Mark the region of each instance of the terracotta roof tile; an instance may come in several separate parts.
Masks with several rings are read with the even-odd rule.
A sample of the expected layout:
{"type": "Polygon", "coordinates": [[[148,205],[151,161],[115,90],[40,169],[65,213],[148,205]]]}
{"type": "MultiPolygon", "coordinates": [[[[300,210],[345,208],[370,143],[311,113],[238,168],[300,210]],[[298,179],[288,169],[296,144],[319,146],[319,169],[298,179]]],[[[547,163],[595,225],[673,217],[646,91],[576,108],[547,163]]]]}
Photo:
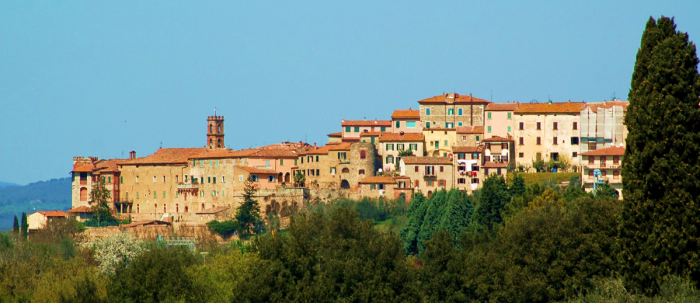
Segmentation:
{"type": "Polygon", "coordinates": [[[380,132],[364,132],[360,134],[360,137],[376,137],[380,135],[380,132]]]}
{"type": "Polygon", "coordinates": [[[583,153],[582,153],[578,155],[585,156],[606,156],[610,155],[615,156],[623,156],[625,151],[625,147],[609,147],[607,148],[606,148],[590,151],[583,153]]]}
{"type": "Polygon", "coordinates": [[[603,108],[608,109],[613,107],[614,106],[622,106],[623,110],[623,112],[626,112],[628,107],[629,103],[628,101],[605,101],[601,103],[588,103],[587,105],[593,112],[597,112],[598,108],[603,108]]]}
{"type": "Polygon", "coordinates": [[[326,135],[329,137],[342,137],[342,132],[335,132],[337,133],[333,133],[326,135]]]}
{"type": "Polygon", "coordinates": [[[66,217],[67,214],[65,212],[61,211],[38,211],[35,213],[39,213],[47,217],[66,217]]]}
{"type": "Polygon", "coordinates": [[[154,220],[144,220],[142,221],[132,222],[132,223],[124,225],[120,225],[120,228],[131,228],[139,226],[152,225],[171,225],[172,223],[164,221],[154,220]]]}
{"type": "Polygon", "coordinates": [[[278,173],[277,172],[273,170],[263,169],[253,167],[245,166],[237,166],[235,167],[241,169],[250,173],[257,174],[272,174],[276,175],[278,173]]]}
{"type": "Polygon", "coordinates": [[[329,151],[349,151],[351,147],[352,142],[341,142],[341,143],[333,145],[334,146],[329,147],[329,151]]]}
{"type": "Polygon", "coordinates": [[[453,146],[452,148],[452,152],[455,153],[469,153],[482,152],[484,148],[484,146],[480,145],[478,146],[453,146]]]}
{"type": "Polygon", "coordinates": [[[358,182],[361,184],[392,184],[397,183],[397,181],[394,177],[382,176],[373,176],[369,177],[365,177],[358,182]]]}
{"type": "Polygon", "coordinates": [[[511,139],[510,139],[498,136],[491,136],[493,137],[483,139],[484,142],[511,142],[515,140],[511,139]]]}
{"type": "Polygon", "coordinates": [[[67,211],[67,213],[91,213],[93,212],[91,208],[87,206],[83,205],[75,208],[73,208],[67,211]]]}
{"type": "Polygon", "coordinates": [[[414,119],[419,120],[420,118],[420,111],[409,108],[408,110],[395,110],[391,117],[393,119],[414,119]]]}
{"type": "Polygon", "coordinates": [[[328,154],[329,151],[331,147],[338,145],[336,144],[327,144],[327,145],[320,147],[308,147],[299,153],[301,155],[323,155],[328,154]]]}
{"type": "Polygon", "coordinates": [[[94,165],[91,163],[84,163],[78,162],[74,164],[73,172],[92,172],[94,169],[94,165]]]}
{"type": "Polygon", "coordinates": [[[460,126],[462,127],[457,127],[457,133],[460,134],[483,134],[484,132],[484,127],[482,126],[460,126]]]}
{"type": "Polygon", "coordinates": [[[186,163],[189,157],[199,154],[207,150],[204,146],[201,148],[162,148],[158,149],[155,153],[145,157],[135,159],[122,162],[120,165],[127,165],[150,164],[167,164],[186,163]]]}
{"type": "Polygon", "coordinates": [[[391,121],[389,120],[342,120],[341,125],[344,126],[383,126],[390,127],[391,125],[391,121]]]}
{"type": "Polygon", "coordinates": [[[517,108],[518,104],[516,103],[491,103],[486,106],[486,111],[513,111],[517,108]]]}
{"type": "Polygon", "coordinates": [[[480,167],[485,168],[506,168],[508,167],[508,163],[504,162],[490,162],[490,161],[485,163],[480,167]]]}
{"type": "Polygon", "coordinates": [[[249,157],[263,157],[284,158],[294,158],[298,157],[298,153],[296,150],[274,149],[261,149],[256,151],[249,155],[249,157]]]}
{"type": "Polygon", "coordinates": [[[454,103],[479,103],[486,104],[491,103],[490,101],[470,96],[471,95],[448,94],[444,94],[417,101],[421,104],[431,104],[454,103]]]}
{"type": "Polygon", "coordinates": [[[452,159],[451,159],[447,157],[402,157],[402,160],[407,164],[453,164],[452,159]]]}
{"type": "Polygon", "coordinates": [[[342,140],[342,142],[359,142],[360,140],[360,138],[359,137],[355,138],[347,137],[343,137],[342,140]]]}
{"type": "Polygon", "coordinates": [[[559,102],[557,103],[520,103],[518,107],[514,111],[514,113],[519,114],[532,114],[555,113],[580,113],[583,108],[584,108],[585,104],[584,102],[559,102]]]}
{"type": "Polygon", "coordinates": [[[421,133],[404,133],[403,135],[399,133],[383,132],[379,138],[379,142],[420,142],[424,141],[425,136],[421,133]]]}
{"type": "Polygon", "coordinates": [[[110,159],[108,160],[103,160],[97,163],[96,167],[95,165],[95,170],[99,170],[101,172],[117,172],[118,170],[118,164],[120,164],[124,162],[129,161],[128,159],[110,159]]]}

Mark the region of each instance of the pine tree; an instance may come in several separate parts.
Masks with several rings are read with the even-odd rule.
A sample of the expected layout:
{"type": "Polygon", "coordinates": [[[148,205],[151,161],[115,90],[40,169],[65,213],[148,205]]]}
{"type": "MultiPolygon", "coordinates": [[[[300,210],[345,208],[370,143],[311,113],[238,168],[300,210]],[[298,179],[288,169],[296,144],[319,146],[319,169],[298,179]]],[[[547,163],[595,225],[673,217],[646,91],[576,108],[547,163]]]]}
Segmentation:
{"type": "Polygon", "coordinates": [[[241,237],[244,238],[251,235],[255,232],[262,232],[259,229],[263,224],[260,214],[259,204],[254,198],[257,189],[250,179],[245,181],[244,187],[243,202],[238,208],[236,212],[235,217],[241,228],[241,237]]]}
{"type": "Polygon", "coordinates": [[[28,226],[29,228],[26,212],[23,212],[22,214],[22,218],[20,232],[21,239],[22,239],[26,240],[28,237],[28,226]]]}
{"type": "Polygon", "coordinates": [[[700,114],[699,104],[700,78],[698,74],[696,48],[685,33],[678,32],[673,19],[662,17],[657,21],[651,17],[647,23],[637,55],[629,96],[629,107],[624,121],[629,130],[627,138],[622,172],[624,205],[620,230],[621,250],[620,254],[621,272],[631,287],[642,291],[653,292],[658,289],[659,281],[672,274],[700,281],[700,257],[697,253],[700,248],[700,165],[700,114]]]}
{"type": "Polygon", "coordinates": [[[474,208],[472,203],[467,195],[461,191],[456,189],[452,189],[448,192],[447,203],[440,222],[439,228],[447,231],[452,238],[453,246],[458,247],[459,245],[461,234],[471,222],[471,218],[474,208]]]}
{"type": "Polygon", "coordinates": [[[501,213],[511,198],[507,186],[503,177],[495,175],[491,175],[484,181],[478,206],[475,211],[473,221],[490,230],[496,225],[503,223],[503,218],[501,213]]]}
{"type": "Polygon", "coordinates": [[[20,230],[19,220],[18,219],[16,215],[14,216],[14,220],[12,232],[15,234],[19,234],[20,230]]]}
{"type": "Polygon", "coordinates": [[[408,210],[408,221],[401,231],[400,236],[404,244],[404,250],[407,255],[416,255],[418,252],[417,243],[417,239],[425,214],[427,211],[429,204],[421,193],[417,193],[413,197],[408,210]]]}
{"type": "Polygon", "coordinates": [[[526,191],[527,190],[524,179],[522,175],[518,173],[514,173],[514,175],[511,188],[511,195],[514,196],[519,195],[523,195],[526,191]]]}
{"type": "Polygon", "coordinates": [[[419,254],[422,254],[426,247],[428,241],[432,238],[439,228],[440,221],[446,204],[447,197],[447,193],[445,189],[437,191],[429,197],[429,206],[424,217],[417,239],[417,245],[419,254]]]}

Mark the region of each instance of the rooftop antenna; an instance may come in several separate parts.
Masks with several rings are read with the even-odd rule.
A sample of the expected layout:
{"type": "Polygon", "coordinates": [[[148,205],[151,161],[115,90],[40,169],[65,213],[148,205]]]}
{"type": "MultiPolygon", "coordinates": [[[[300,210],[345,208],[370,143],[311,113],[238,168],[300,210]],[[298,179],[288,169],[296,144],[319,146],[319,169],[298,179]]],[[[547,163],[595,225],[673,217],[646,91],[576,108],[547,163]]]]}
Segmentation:
{"type": "Polygon", "coordinates": [[[160,141],[160,147],[162,150],[162,141],[160,141]]]}
{"type": "Polygon", "coordinates": [[[616,101],[616,96],[615,92],[613,92],[612,97],[611,101],[612,99],[612,101],[616,101]]]}
{"type": "Polygon", "coordinates": [[[214,108],[215,114],[214,116],[216,116],[217,108],[216,107],[214,108]]]}

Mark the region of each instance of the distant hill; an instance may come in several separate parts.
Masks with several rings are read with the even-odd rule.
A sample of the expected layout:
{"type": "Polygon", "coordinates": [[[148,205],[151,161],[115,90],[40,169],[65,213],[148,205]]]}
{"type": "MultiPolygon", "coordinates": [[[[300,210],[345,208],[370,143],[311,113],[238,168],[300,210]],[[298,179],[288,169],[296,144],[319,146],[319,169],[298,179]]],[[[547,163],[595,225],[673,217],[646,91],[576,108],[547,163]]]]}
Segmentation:
{"type": "MultiPolygon", "coordinates": [[[[12,186],[0,186],[0,230],[8,230],[12,228],[13,222],[13,218],[16,214],[20,221],[22,212],[29,214],[39,210],[61,210],[65,211],[71,208],[71,178],[62,178],[33,183],[23,186],[16,185],[12,186]]],[[[11,183],[1,183],[5,185],[11,183]]]]}
{"type": "Polygon", "coordinates": [[[20,185],[12,183],[4,182],[0,182],[0,188],[11,187],[19,186],[20,185]]]}

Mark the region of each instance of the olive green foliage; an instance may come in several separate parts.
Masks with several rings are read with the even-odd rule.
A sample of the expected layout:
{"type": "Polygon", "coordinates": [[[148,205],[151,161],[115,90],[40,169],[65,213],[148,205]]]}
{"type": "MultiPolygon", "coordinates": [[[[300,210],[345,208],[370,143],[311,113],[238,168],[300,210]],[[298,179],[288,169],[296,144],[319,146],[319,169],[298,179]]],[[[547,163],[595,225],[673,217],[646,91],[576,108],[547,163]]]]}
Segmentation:
{"type": "Polygon", "coordinates": [[[26,212],[23,212],[22,215],[22,220],[21,224],[20,233],[21,239],[26,240],[28,237],[28,226],[29,228],[26,212]]]}
{"type": "Polygon", "coordinates": [[[242,284],[237,300],[244,302],[329,302],[346,301],[363,302],[410,301],[408,267],[405,261],[401,244],[395,234],[379,232],[373,228],[371,220],[362,220],[356,211],[344,207],[333,210],[328,214],[316,212],[310,213],[301,213],[293,217],[287,233],[274,235],[268,234],[254,239],[254,251],[261,259],[252,270],[255,275],[248,276],[242,284]]]}
{"type": "Polygon", "coordinates": [[[664,303],[668,302],[683,303],[700,302],[700,292],[695,286],[693,282],[682,279],[676,276],[671,276],[665,281],[661,283],[659,293],[655,296],[649,297],[632,292],[627,289],[621,279],[617,278],[608,278],[596,279],[594,283],[596,287],[592,290],[585,294],[580,294],[577,298],[569,300],[570,303],[597,303],[601,302],[618,303],[664,303]]]}
{"type": "Polygon", "coordinates": [[[112,282],[109,287],[109,298],[111,302],[204,302],[206,293],[203,285],[197,283],[188,272],[188,267],[195,265],[197,260],[187,249],[180,247],[167,248],[153,247],[132,260],[131,264],[127,265],[123,263],[117,268],[112,282]]]}
{"type": "Polygon", "coordinates": [[[613,198],[618,198],[619,194],[616,189],[609,185],[608,181],[606,179],[605,183],[604,183],[596,188],[596,192],[594,194],[597,196],[601,196],[613,198]]]}
{"type": "Polygon", "coordinates": [[[700,247],[700,157],[700,109],[698,105],[700,90],[700,75],[697,70],[698,60],[695,46],[689,39],[688,34],[677,31],[674,20],[662,16],[657,20],[649,18],[637,54],[629,95],[629,105],[625,120],[629,132],[622,167],[624,206],[620,231],[621,245],[621,272],[632,289],[654,294],[659,288],[658,279],[671,275],[692,279],[696,283],[700,281],[700,258],[697,253],[700,247]]]}
{"type": "Polygon", "coordinates": [[[106,189],[104,181],[102,178],[98,178],[97,182],[94,183],[91,190],[90,197],[93,204],[92,208],[93,214],[93,220],[97,221],[98,226],[102,226],[102,222],[108,223],[106,222],[112,223],[109,225],[115,225],[111,222],[115,222],[116,220],[112,214],[111,209],[109,205],[108,199],[110,195],[109,191],[106,189]]]}
{"type": "Polygon", "coordinates": [[[260,210],[258,202],[254,199],[257,189],[250,179],[245,181],[244,187],[243,202],[237,209],[235,214],[235,218],[239,225],[239,234],[241,238],[246,238],[253,234],[259,234],[264,232],[264,223],[260,214],[260,210]]]}
{"type": "Polygon", "coordinates": [[[18,219],[16,215],[15,214],[13,225],[12,232],[16,234],[19,234],[20,230],[19,220],[18,219]]]}
{"type": "Polygon", "coordinates": [[[214,220],[207,223],[206,224],[210,231],[219,234],[223,238],[228,238],[241,229],[238,221],[234,220],[220,221],[214,220]]]}
{"type": "Polygon", "coordinates": [[[409,218],[406,224],[399,234],[404,244],[404,250],[407,255],[418,255],[418,237],[425,215],[430,204],[425,197],[420,192],[414,195],[407,213],[409,218]]]}
{"type": "Polygon", "coordinates": [[[476,207],[472,221],[487,230],[493,230],[495,226],[502,224],[504,222],[502,213],[505,208],[507,203],[510,202],[511,196],[509,190],[503,177],[496,175],[491,175],[484,181],[477,207],[476,207]]]}
{"type": "Polygon", "coordinates": [[[549,172],[540,172],[536,173],[526,173],[508,174],[507,177],[508,178],[507,183],[512,185],[515,175],[521,176],[523,179],[526,186],[530,186],[534,184],[541,184],[550,183],[559,184],[566,181],[570,181],[571,178],[576,177],[580,178],[581,174],[580,172],[559,172],[555,173],[549,172]]]}

